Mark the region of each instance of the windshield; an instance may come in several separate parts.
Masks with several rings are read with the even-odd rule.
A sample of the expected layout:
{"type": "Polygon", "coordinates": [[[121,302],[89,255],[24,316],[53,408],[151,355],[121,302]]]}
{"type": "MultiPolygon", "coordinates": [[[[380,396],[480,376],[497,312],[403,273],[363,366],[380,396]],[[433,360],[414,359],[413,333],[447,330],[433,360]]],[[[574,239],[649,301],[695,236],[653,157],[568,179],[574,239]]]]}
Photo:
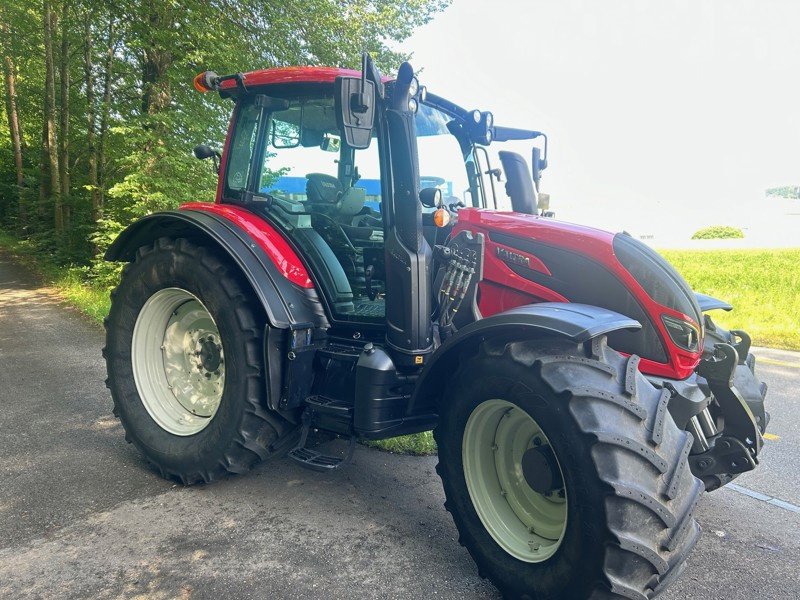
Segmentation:
{"type": "MultiPolygon", "coordinates": [[[[256,149],[256,130],[262,112],[253,104],[243,107],[237,125],[240,134],[236,136],[226,183],[228,190],[233,193],[250,185],[261,192],[297,202],[306,202],[308,174],[318,173],[338,178],[345,189],[351,186],[364,190],[366,206],[377,213],[381,212],[381,179],[377,139],[367,149],[344,153],[336,121],[333,97],[319,98],[295,98],[287,109],[270,113],[262,152],[264,158],[259,173],[249,174],[249,157],[256,149]]],[[[416,124],[421,188],[439,188],[447,205],[481,206],[492,205],[491,197],[488,203],[484,200],[482,172],[487,170],[485,153],[479,148],[478,154],[462,132],[459,119],[429,104],[421,104],[415,118],[416,124]]],[[[423,207],[423,211],[430,212],[435,209],[423,207]]]]}
{"type": "Polygon", "coordinates": [[[455,124],[454,118],[429,104],[421,104],[415,120],[417,132],[420,175],[420,189],[435,187],[441,189],[445,203],[448,205],[460,202],[467,206],[480,204],[479,191],[476,178],[469,175],[476,172],[471,146],[456,135],[460,130],[455,124]]]}

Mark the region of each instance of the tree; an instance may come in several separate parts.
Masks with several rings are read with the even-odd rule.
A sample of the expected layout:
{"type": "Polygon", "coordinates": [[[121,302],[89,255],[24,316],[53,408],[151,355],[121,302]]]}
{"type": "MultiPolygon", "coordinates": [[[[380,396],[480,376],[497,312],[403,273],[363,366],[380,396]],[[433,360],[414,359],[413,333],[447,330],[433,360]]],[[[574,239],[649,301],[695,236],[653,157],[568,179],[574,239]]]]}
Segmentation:
{"type": "Polygon", "coordinates": [[[19,218],[20,226],[24,227],[27,217],[24,204],[21,198],[21,190],[24,182],[23,161],[23,137],[17,107],[16,80],[16,70],[10,47],[10,31],[4,14],[0,12],[0,34],[2,38],[3,65],[5,88],[6,112],[13,151],[17,191],[17,197],[19,204],[19,218]]]}
{"type": "Polygon", "coordinates": [[[52,41],[57,27],[57,17],[52,8],[50,0],[44,0],[44,21],[45,75],[43,131],[43,153],[47,159],[42,161],[43,167],[42,180],[39,188],[43,190],[40,197],[44,199],[48,192],[52,196],[53,202],[55,232],[57,237],[61,236],[64,226],[56,127],[55,84],[55,72],[52,41]],[[45,177],[49,172],[49,188],[45,187],[47,183],[45,177]]]}
{"type": "Polygon", "coordinates": [[[800,199],[800,186],[786,186],[782,187],[771,188],[766,190],[766,195],[769,196],[780,197],[790,199],[800,199]]]}
{"type": "Polygon", "coordinates": [[[69,0],[62,0],[61,33],[61,47],[59,59],[59,86],[60,90],[59,121],[59,155],[58,159],[60,187],[60,196],[62,200],[62,219],[64,228],[69,228],[71,212],[69,202],[71,186],[69,155],[70,95],[70,72],[69,11],[70,4],[69,0]]]}
{"type": "Polygon", "coordinates": [[[303,3],[232,0],[17,0],[3,3],[0,25],[5,113],[0,132],[0,159],[0,192],[14,210],[0,210],[0,227],[12,227],[28,208],[24,233],[64,262],[86,264],[128,223],[147,212],[174,207],[183,201],[214,197],[215,175],[191,155],[193,145],[223,138],[230,112],[230,104],[214,96],[195,93],[190,82],[196,73],[209,67],[223,73],[294,64],[325,64],[358,67],[361,50],[369,50],[385,72],[397,67],[401,56],[388,46],[405,39],[448,3],[442,0],[307,0],[303,3]],[[40,202],[23,204],[21,194],[5,194],[4,189],[38,189],[40,202]],[[31,138],[27,145],[24,132],[40,132],[40,141],[31,138]]]}

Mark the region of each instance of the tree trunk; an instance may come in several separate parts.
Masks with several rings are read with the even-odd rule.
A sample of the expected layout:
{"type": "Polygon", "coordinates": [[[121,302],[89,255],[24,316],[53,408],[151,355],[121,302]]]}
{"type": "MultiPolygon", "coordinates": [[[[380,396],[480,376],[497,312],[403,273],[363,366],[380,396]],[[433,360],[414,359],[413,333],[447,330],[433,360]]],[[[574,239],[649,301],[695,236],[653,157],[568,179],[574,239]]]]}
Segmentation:
{"type": "Polygon", "coordinates": [[[69,157],[70,82],[69,55],[69,0],[63,0],[61,23],[61,51],[59,63],[60,92],[59,163],[60,186],[62,203],[63,225],[65,230],[69,230],[71,217],[71,206],[69,202],[71,183],[69,157]]]}
{"type": "Polygon", "coordinates": [[[101,216],[100,196],[98,186],[98,161],[96,139],[96,122],[92,48],[92,35],[89,14],[85,14],[84,27],[84,79],[87,107],[87,143],[88,165],[88,180],[90,191],[93,222],[99,220],[101,216]]]}
{"type": "Polygon", "coordinates": [[[22,133],[17,108],[16,85],[16,73],[10,46],[10,37],[8,25],[4,18],[0,23],[0,33],[3,39],[3,64],[6,93],[6,110],[14,157],[16,173],[18,208],[18,219],[20,230],[23,230],[27,223],[27,213],[22,191],[24,179],[22,150],[23,146],[22,133]]]}
{"type": "Polygon", "coordinates": [[[174,60],[171,52],[163,46],[161,36],[164,29],[170,26],[170,18],[165,9],[160,3],[156,2],[149,5],[149,27],[152,37],[144,46],[144,55],[142,79],[143,84],[142,111],[143,115],[148,116],[155,115],[165,110],[169,104],[171,97],[171,92],[167,73],[174,60]]]}
{"type": "Polygon", "coordinates": [[[101,214],[103,209],[106,183],[105,145],[107,137],[111,99],[111,87],[113,74],[114,56],[116,48],[115,31],[115,16],[109,15],[106,60],[103,78],[103,95],[101,108],[99,136],[97,150],[98,188],[98,204],[101,214]]]}
{"type": "Polygon", "coordinates": [[[53,35],[57,28],[57,17],[52,8],[50,0],[44,0],[44,32],[45,66],[46,75],[45,80],[44,124],[45,133],[44,138],[45,151],[47,155],[47,167],[49,168],[50,186],[49,192],[54,202],[54,225],[57,238],[63,233],[63,211],[61,195],[55,112],[55,80],[53,50],[53,35]]]}

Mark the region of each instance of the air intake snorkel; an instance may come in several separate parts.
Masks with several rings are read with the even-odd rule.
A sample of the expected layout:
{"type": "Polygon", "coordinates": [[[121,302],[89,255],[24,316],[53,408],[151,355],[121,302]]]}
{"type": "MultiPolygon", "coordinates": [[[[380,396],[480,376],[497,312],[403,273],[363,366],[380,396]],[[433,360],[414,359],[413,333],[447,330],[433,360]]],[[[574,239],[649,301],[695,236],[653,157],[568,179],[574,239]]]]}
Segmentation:
{"type": "Polygon", "coordinates": [[[418,104],[415,97],[420,89],[410,64],[406,62],[400,66],[386,113],[389,137],[392,179],[392,210],[387,229],[385,255],[387,284],[386,307],[387,329],[386,340],[393,353],[398,366],[422,365],[426,354],[433,349],[432,338],[430,278],[431,248],[422,234],[422,213],[419,198],[419,172],[416,135],[415,114],[418,104]]]}

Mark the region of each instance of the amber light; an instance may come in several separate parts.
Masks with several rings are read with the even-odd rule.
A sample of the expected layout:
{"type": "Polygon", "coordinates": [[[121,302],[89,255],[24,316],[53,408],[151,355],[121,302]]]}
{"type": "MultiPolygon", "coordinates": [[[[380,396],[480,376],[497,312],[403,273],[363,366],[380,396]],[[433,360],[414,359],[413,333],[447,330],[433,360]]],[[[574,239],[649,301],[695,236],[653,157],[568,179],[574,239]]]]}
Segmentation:
{"type": "Polygon", "coordinates": [[[433,219],[436,226],[440,228],[446,226],[450,221],[450,215],[448,211],[443,208],[438,208],[433,214],[433,219]]]}
{"type": "Polygon", "coordinates": [[[209,87],[206,87],[205,80],[205,76],[206,72],[201,72],[193,79],[193,84],[196,90],[202,93],[209,91],[209,87]]]}

